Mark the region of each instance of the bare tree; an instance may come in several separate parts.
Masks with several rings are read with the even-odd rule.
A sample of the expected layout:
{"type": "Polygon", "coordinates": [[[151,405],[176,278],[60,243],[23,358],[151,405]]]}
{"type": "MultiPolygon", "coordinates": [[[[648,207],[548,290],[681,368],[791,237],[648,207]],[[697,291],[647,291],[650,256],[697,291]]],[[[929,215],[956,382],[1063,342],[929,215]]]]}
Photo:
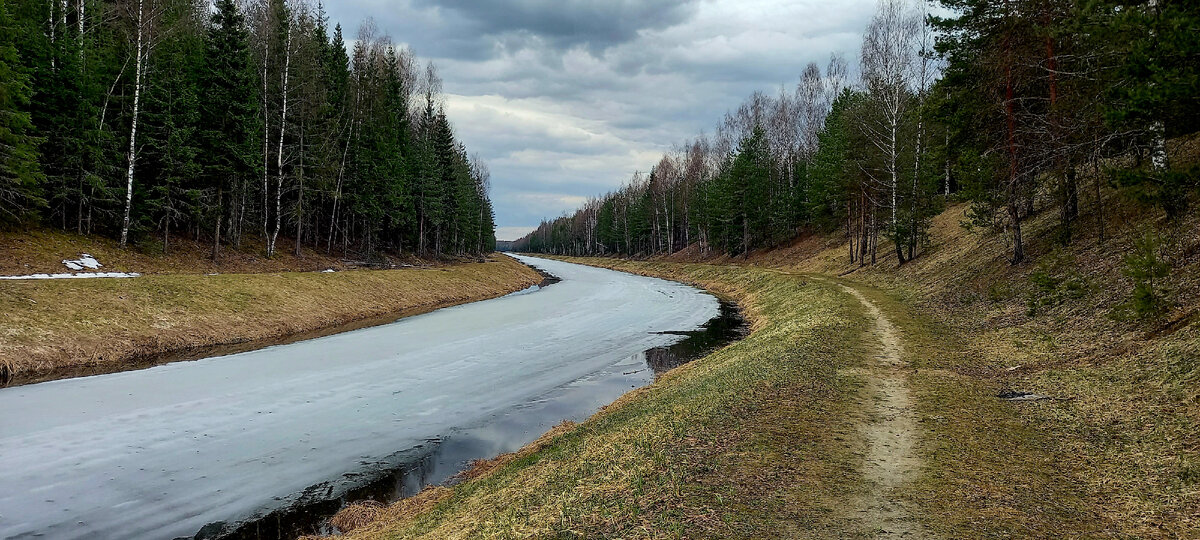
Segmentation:
{"type": "Polygon", "coordinates": [[[284,62],[281,74],[281,91],[280,100],[281,106],[276,157],[276,183],[274,217],[274,226],[268,238],[267,245],[267,258],[273,257],[277,238],[281,228],[282,215],[281,206],[284,178],[284,143],[287,132],[288,111],[289,103],[289,87],[292,55],[293,37],[293,17],[284,0],[284,10],[282,23],[284,34],[284,62]]]}
{"type": "Polygon", "coordinates": [[[130,5],[133,12],[129,17],[133,21],[134,61],[135,69],[134,90],[128,151],[127,158],[125,199],[120,241],[120,247],[127,245],[130,226],[133,194],[133,187],[137,158],[137,138],[141,108],[141,97],[147,64],[152,43],[152,23],[155,19],[154,6],[147,6],[146,0],[137,0],[130,5]]]}
{"type": "Polygon", "coordinates": [[[870,98],[871,112],[861,125],[872,145],[883,155],[881,174],[872,174],[874,180],[883,184],[890,200],[890,228],[899,262],[905,262],[899,237],[899,200],[901,140],[901,127],[910,106],[912,94],[910,84],[912,80],[917,38],[921,23],[903,0],[882,0],[865,33],[861,54],[863,83],[870,98]]]}

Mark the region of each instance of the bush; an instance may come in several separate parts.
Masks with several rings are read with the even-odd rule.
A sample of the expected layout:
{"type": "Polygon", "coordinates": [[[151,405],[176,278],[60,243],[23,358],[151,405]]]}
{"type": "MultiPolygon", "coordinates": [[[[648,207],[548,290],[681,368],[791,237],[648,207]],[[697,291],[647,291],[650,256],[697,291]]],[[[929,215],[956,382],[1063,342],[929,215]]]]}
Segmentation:
{"type": "Polygon", "coordinates": [[[1134,242],[1133,251],[1124,257],[1125,266],[1123,273],[1133,281],[1133,288],[1129,300],[1118,307],[1117,315],[1121,318],[1149,319],[1161,316],[1172,307],[1166,282],[1170,274],[1170,265],[1160,256],[1161,242],[1156,233],[1148,232],[1134,242]]]}
{"type": "Polygon", "coordinates": [[[1077,271],[1074,259],[1071,255],[1060,251],[1055,251],[1040,260],[1030,279],[1035,288],[1029,293],[1027,301],[1027,314],[1034,317],[1041,308],[1059,305],[1069,299],[1077,299],[1083,297],[1087,290],[1086,280],[1077,271]]]}

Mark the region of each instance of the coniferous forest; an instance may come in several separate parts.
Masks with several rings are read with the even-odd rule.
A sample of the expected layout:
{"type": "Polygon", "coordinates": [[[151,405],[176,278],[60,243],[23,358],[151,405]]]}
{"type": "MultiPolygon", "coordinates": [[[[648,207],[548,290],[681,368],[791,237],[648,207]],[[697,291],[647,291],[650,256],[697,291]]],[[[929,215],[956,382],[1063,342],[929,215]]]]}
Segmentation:
{"type": "Polygon", "coordinates": [[[212,257],[219,258],[222,247],[263,241],[267,255],[310,247],[324,252],[375,255],[383,250],[429,256],[490,252],[495,245],[487,166],[457,141],[441,104],[440,81],[432,64],[422,65],[407,48],[395,45],[368,20],[358,31],[353,49],[348,51],[341,26],[330,28],[322,6],[286,0],[25,0],[1,0],[0,5],[0,224],[10,227],[50,226],[73,232],[111,236],[123,245],[155,240],[168,252],[173,237],[211,244],[212,257]]]}
{"type": "Polygon", "coordinates": [[[649,174],[635,174],[622,189],[590,200],[572,215],[547,221],[514,245],[513,250],[574,255],[653,256],[697,245],[701,253],[739,255],[788,242],[802,232],[846,232],[851,262],[873,265],[885,250],[902,264],[921,255],[932,219],[948,201],[968,200],[967,224],[1000,232],[1014,264],[1027,259],[1021,225],[1039,211],[1058,214],[1057,241],[1068,245],[1079,224],[1081,193],[1115,189],[1174,220],[1186,213],[1200,183],[1197,168],[1173,164],[1167,150],[1169,140],[1196,132],[1200,124],[1200,2],[1161,0],[1099,0],[1090,2],[942,0],[940,8],[884,1],[864,32],[858,74],[850,74],[845,57],[835,53],[826,67],[808,64],[796,85],[773,95],[756,93],[724,117],[711,134],[699,136],[665,154],[649,174]]]}

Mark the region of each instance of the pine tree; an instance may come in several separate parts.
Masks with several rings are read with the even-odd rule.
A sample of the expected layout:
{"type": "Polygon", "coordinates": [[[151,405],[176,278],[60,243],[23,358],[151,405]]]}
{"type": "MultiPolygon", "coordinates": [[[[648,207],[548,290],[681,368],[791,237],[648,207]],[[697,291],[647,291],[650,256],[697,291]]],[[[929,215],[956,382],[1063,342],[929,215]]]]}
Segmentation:
{"type": "Polygon", "coordinates": [[[763,241],[769,238],[770,155],[766,140],[766,134],[762,126],[755,126],[750,136],[742,140],[731,166],[728,189],[733,212],[732,220],[741,226],[741,243],[737,252],[744,254],[760,246],[763,241]]]}
{"type": "Polygon", "coordinates": [[[141,184],[148,186],[145,190],[146,216],[161,233],[164,253],[168,251],[172,226],[197,217],[201,186],[196,181],[203,171],[199,136],[200,114],[199,82],[204,62],[204,28],[200,12],[192,2],[184,0],[171,3],[163,17],[165,23],[174,29],[170,37],[159,44],[157,54],[160,61],[148,73],[148,86],[146,92],[145,130],[142,160],[144,164],[141,184]]]}
{"type": "Polygon", "coordinates": [[[1195,171],[1176,170],[1168,158],[1165,140],[1192,132],[1200,122],[1200,69],[1200,42],[1195,35],[1200,23],[1200,6],[1196,2],[1173,0],[1145,0],[1137,1],[1107,0],[1089,4],[1083,30],[1096,37],[1091,46],[1104,50],[1119,61],[1110,72],[1105,86],[1111,89],[1105,108],[1108,120],[1114,131],[1134,132],[1132,146],[1150,155],[1150,170],[1130,170],[1116,176],[1137,198],[1160,207],[1173,219],[1186,213],[1190,196],[1200,185],[1195,171]]]}
{"type": "Polygon", "coordinates": [[[205,69],[201,84],[202,101],[200,107],[203,112],[200,137],[207,156],[204,168],[204,187],[210,200],[208,216],[213,232],[213,258],[218,258],[221,241],[220,233],[227,208],[226,200],[239,183],[249,180],[256,172],[257,155],[254,130],[258,116],[254,106],[256,98],[250,61],[248,35],[243,18],[234,0],[218,0],[212,16],[205,47],[205,69]]]}
{"type": "Polygon", "coordinates": [[[29,79],[20,62],[15,42],[19,35],[7,2],[0,2],[0,221],[24,221],[44,202],[41,193],[41,184],[45,180],[38,163],[37,147],[40,141],[33,135],[33,125],[28,112],[31,91],[29,79]]]}

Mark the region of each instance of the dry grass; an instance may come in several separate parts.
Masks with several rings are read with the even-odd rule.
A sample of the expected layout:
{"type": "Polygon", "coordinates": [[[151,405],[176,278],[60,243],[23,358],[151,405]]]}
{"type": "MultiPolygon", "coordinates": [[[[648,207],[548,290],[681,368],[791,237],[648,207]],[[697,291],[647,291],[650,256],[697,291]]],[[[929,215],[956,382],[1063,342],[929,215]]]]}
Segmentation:
{"type": "MultiPolygon", "coordinates": [[[[918,373],[911,378],[929,434],[923,452],[932,467],[911,495],[924,507],[931,530],[946,536],[1200,538],[1200,434],[1194,429],[1200,414],[1200,224],[1200,212],[1168,225],[1159,213],[1131,202],[1104,186],[1102,221],[1089,177],[1085,177],[1083,211],[1071,246],[1062,247],[1054,240],[1058,217],[1049,200],[1025,226],[1030,263],[1011,266],[1004,236],[963,228],[965,205],[953,205],[933,221],[932,244],[916,261],[897,268],[893,254],[883,254],[876,267],[859,268],[849,263],[844,241],[838,236],[807,236],[785,247],[753,253],[749,258],[709,258],[710,262],[846,276],[860,287],[875,286],[873,297],[904,329],[918,373]],[[1163,252],[1173,267],[1167,284],[1176,306],[1160,320],[1128,321],[1113,318],[1133,287],[1123,271],[1123,256],[1148,227],[1163,231],[1163,252]],[[1030,311],[1029,300],[1044,294],[1030,279],[1035,272],[1048,270],[1084,283],[1083,293],[1030,311]],[[994,399],[996,392],[1008,388],[1058,396],[1067,401],[1015,404],[994,399]]],[[[672,260],[696,259],[696,253],[673,255],[672,260]]],[[[1199,145],[1200,138],[1178,144],[1199,145]]]]}
{"type": "Polygon", "coordinates": [[[862,441],[855,427],[861,382],[852,369],[861,363],[866,353],[860,342],[868,324],[857,303],[829,285],[775,272],[724,267],[603,261],[605,265],[704,285],[739,301],[752,319],[754,331],[747,339],[667,374],[651,386],[630,393],[577,427],[551,436],[543,446],[488,465],[482,474],[474,474],[428,511],[352,532],[348,538],[589,537],[626,538],[688,538],[865,537],[870,533],[839,515],[838,508],[861,487],[862,441]]]}
{"type": "Polygon", "coordinates": [[[69,368],[105,371],[137,365],[138,358],[203,346],[271,340],[390,314],[410,313],[498,296],[541,282],[540,274],[508,257],[495,255],[489,262],[454,265],[446,268],[310,273],[281,273],[198,275],[193,274],[147,275],[137,279],[20,281],[0,281],[0,364],[23,380],[71,374],[69,368]]]}
{"type": "MultiPolygon", "coordinates": [[[[865,415],[854,368],[862,354],[863,316],[831,290],[808,284],[792,289],[782,285],[804,283],[803,272],[835,277],[863,292],[886,313],[901,334],[921,429],[918,451],[925,464],[920,479],[899,494],[915,505],[926,529],[942,538],[1200,538],[1200,332],[1200,212],[1167,228],[1174,310],[1158,321],[1117,321],[1110,316],[1132,287],[1122,272],[1122,256],[1146,226],[1164,227],[1161,218],[1104,187],[1098,201],[1085,175],[1083,211],[1072,245],[1063,249],[1053,240],[1057,217],[1047,200],[1025,229],[1031,263],[1009,266],[1004,236],[963,229],[965,205],[953,205],[934,220],[931,246],[915,261],[898,268],[885,249],[876,267],[850,265],[842,237],[809,235],[785,247],[754,253],[749,258],[705,257],[693,250],[652,262],[582,261],[699,285],[739,300],[754,323],[749,339],[671,373],[650,388],[636,391],[539,451],[501,464],[457,487],[434,506],[353,538],[578,537],[663,538],[862,537],[871,534],[840,518],[837,509],[863,489],[860,465],[864,446],[856,428],[865,415]],[[1051,267],[1085,283],[1084,292],[1029,312],[1028,300],[1040,293],[1030,278],[1037,271],[1051,267]],[[1016,403],[994,397],[1005,387],[1057,396],[1064,400],[1016,403]]],[[[1200,146],[1200,137],[1179,144],[1200,146]]]]}
{"type": "MultiPolygon", "coordinates": [[[[351,269],[363,262],[361,256],[353,253],[343,256],[339,248],[330,253],[304,246],[299,256],[294,255],[294,243],[281,237],[277,256],[267,259],[264,239],[257,236],[247,237],[240,247],[223,246],[218,262],[211,260],[211,244],[181,237],[172,237],[169,251],[164,255],[161,238],[150,238],[124,249],[114,240],[99,235],[85,236],[54,229],[42,228],[27,230],[0,230],[0,275],[22,275],[70,271],[61,263],[65,259],[77,259],[82,252],[95,256],[104,266],[104,271],[133,272],[148,274],[183,274],[296,272],[351,269]]],[[[419,266],[440,266],[443,262],[419,259],[409,254],[401,255],[391,254],[375,262],[419,266]]],[[[444,263],[456,263],[456,258],[447,258],[444,263]]]]}

